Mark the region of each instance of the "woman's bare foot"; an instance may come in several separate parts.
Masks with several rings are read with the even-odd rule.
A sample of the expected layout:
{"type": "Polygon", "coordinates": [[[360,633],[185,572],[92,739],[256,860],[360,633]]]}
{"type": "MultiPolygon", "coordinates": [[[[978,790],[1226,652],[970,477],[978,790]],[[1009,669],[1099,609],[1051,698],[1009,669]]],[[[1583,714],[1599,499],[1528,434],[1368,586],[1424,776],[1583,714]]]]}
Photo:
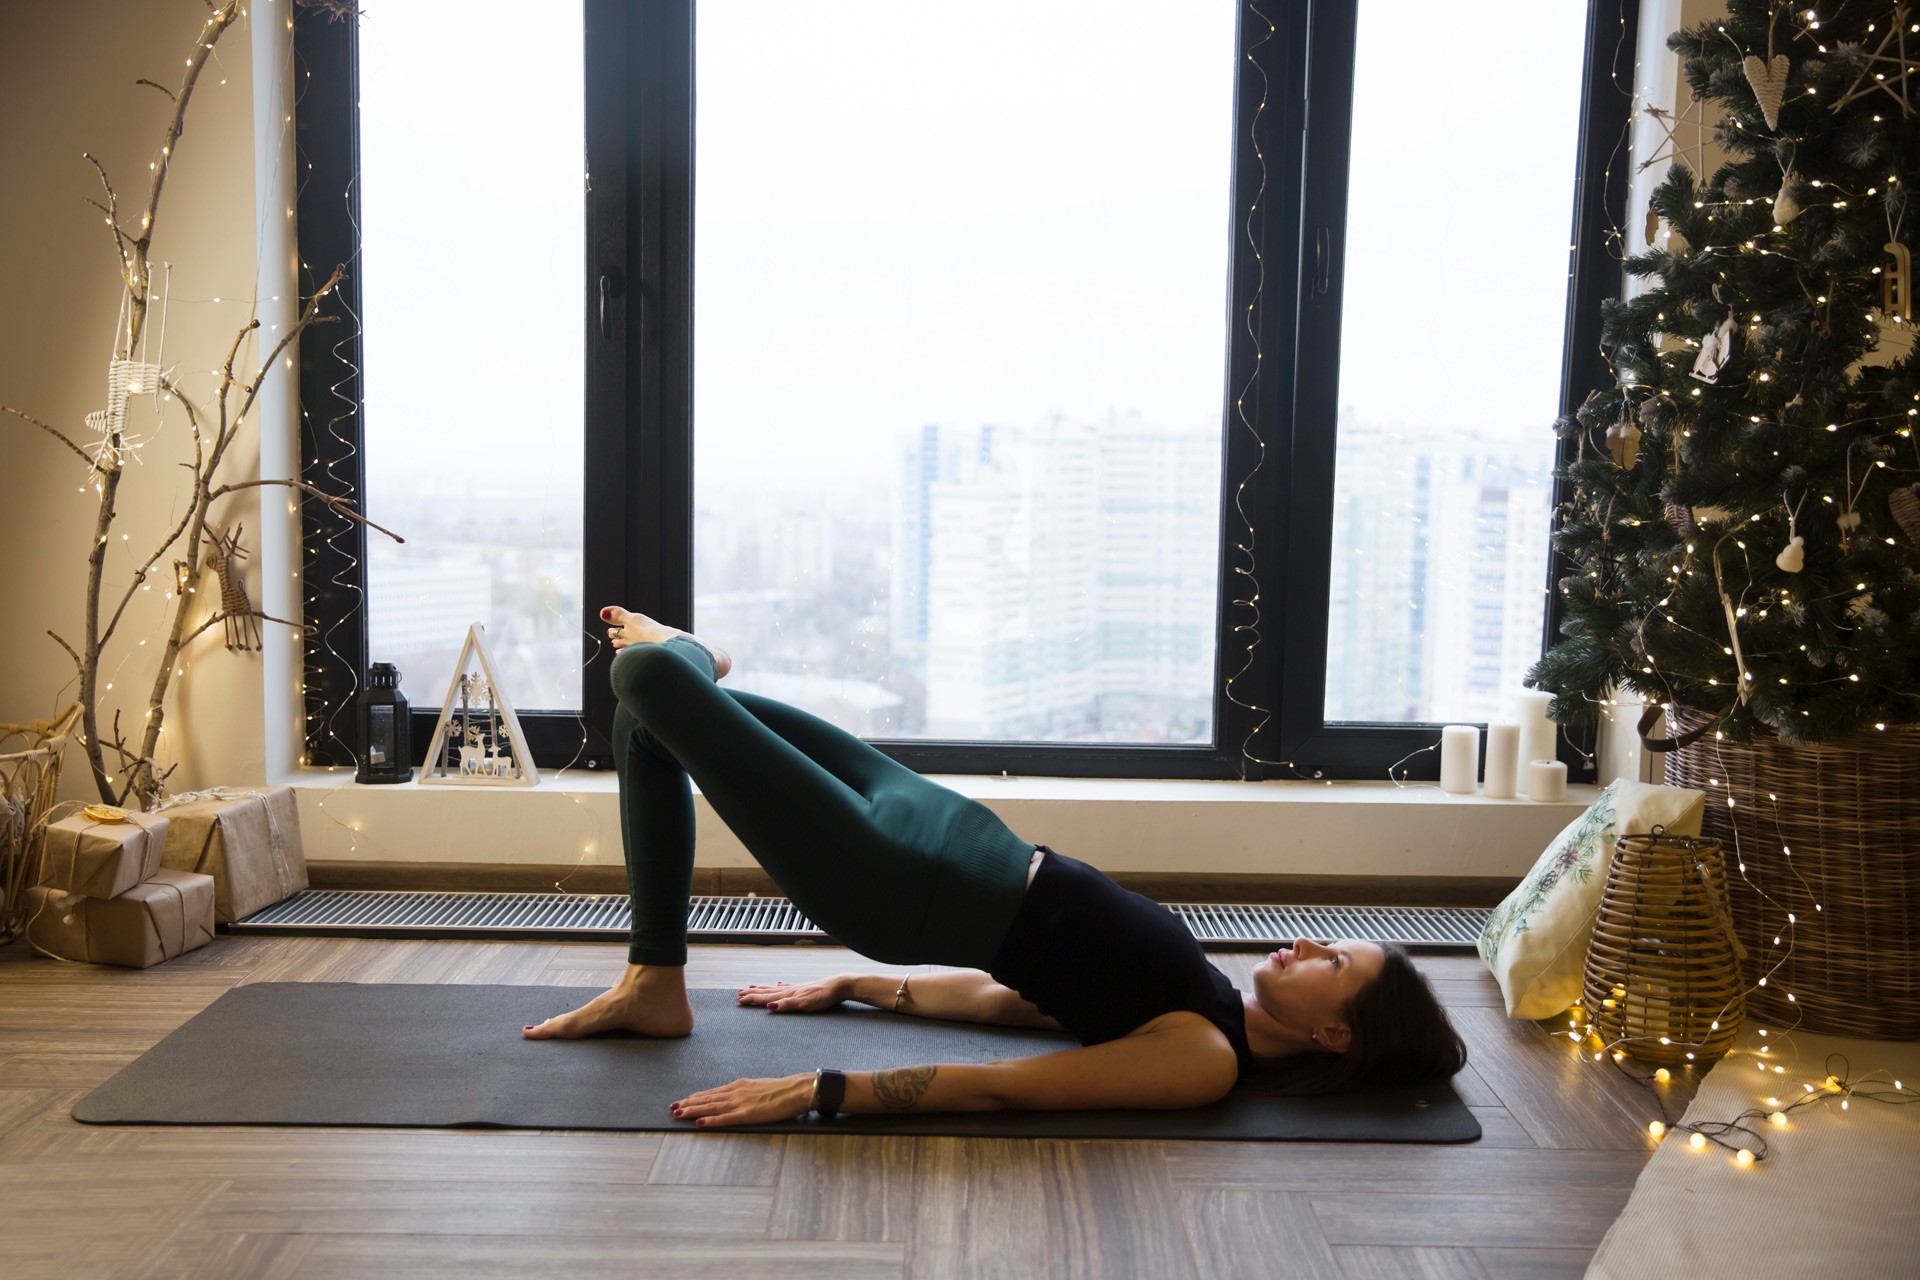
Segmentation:
{"type": "Polygon", "coordinates": [[[671,1038],[689,1035],[694,1021],[684,982],[683,968],[630,965],[626,975],[615,986],[580,1008],[523,1029],[524,1039],[580,1038],[614,1030],[625,1030],[656,1037],[671,1038]]]}
{"type": "Polygon", "coordinates": [[[645,615],[629,611],[619,606],[607,606],[600,611],[601,619],[608,624],[608,635],[616,651],[635,643],[648,642],[662,643],[675,636],[686,635],[696,640],[713,654],[716,665],[716,678],[724,677],[731,669],[730,655],[714,644],[689,632],[666,626],[645,615]]]}

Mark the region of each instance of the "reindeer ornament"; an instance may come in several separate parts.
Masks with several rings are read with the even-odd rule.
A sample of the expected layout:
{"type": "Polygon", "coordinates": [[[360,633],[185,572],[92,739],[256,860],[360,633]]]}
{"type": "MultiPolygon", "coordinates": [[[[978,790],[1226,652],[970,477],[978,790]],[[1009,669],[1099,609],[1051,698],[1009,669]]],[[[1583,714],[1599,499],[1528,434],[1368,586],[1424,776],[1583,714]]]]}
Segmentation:
{"type": "Polygon", "coordinates": [[[228,650],[253,651],[262,648],[263,638],[258,615],[253,607],[235,561],[246,557],[248,553],[238,545],[244,527],[241,523],[230,532],[213,529],[207,561],[218,576],[221,586],[220,610],[225,624],[226,646],[228,650]]]}

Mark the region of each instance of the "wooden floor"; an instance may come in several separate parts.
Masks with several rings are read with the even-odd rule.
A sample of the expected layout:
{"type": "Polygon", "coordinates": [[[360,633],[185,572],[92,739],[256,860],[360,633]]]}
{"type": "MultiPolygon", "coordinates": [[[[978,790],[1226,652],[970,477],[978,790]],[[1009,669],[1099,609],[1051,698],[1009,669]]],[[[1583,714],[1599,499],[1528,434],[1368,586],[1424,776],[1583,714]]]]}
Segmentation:
{"type": "MultiPolygon", "coordinates": [[[[605,985],[624,965],[624,948],[610,945],[223,938],[148,972],[58,963],[17,944],[0,950],[0,1273],[11,1280],[176,1277],[602,1276],[875,1279],[909,1277],[1500,1277],[1580,1275],[1651,1151],[1645,1125],[1659,1114],[1652,1096],[1534,1023],[1508,1021],[1491,980],[1471,956],[1421,957],[1471,1047],[1471,1066],[1456,1082],[1486,1130],[1473,1146],[1000,1140],[530,1131],[84,1126],[68,1118],[72,1104],[236,984],[290,981],[605,985]]],[[[695,985],[726,987],[872,967],[834,948],[698,947],[688,975],[695,985]]],[[[1240,982],[1252,959],[1215,957],[1240,982]]],[[[1676,1117],[1692,1082],[1676,1080],[1676,1117]]]]}

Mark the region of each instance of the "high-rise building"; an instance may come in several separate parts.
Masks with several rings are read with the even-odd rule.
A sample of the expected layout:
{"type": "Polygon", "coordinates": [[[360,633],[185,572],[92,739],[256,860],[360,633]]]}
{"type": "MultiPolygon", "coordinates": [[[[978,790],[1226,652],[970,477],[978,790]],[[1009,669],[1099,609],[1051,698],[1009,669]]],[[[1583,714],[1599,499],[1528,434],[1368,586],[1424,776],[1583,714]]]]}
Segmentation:
{"type": "Polygon", "coordinates": [[[1218,440],[1207,434],[1151,427],[1134,414],[1095,426],[1055,416],[1029,429],[923,429],[903,468],[918,490],[902,499],[895,586],[920,598],[895,598],[892,616],[910,640],[924,626],[927,732],[934,737],[1028,740],[1193,740],[1209,733],[1217,611],[1218,440]]]}

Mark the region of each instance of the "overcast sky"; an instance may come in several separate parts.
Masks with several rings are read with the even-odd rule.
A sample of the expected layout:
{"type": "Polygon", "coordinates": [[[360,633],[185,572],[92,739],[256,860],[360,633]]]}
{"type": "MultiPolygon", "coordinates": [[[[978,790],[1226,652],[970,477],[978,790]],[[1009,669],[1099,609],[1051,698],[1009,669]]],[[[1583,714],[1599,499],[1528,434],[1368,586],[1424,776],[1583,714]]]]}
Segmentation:
{"type": "MultiPolygon", "coordinates": [[[[698,6],[696,468],[702,482],[819,484],[892,470],[897,432],[931,421],[963,426],[1139,410],[1154,422],[1208,428],[1221,420],[1235,12],[1232,0],[972,0],[966,6],[902,0],[711,0],[698,6]]],[[[468,0],[456,22],[427,0],[388,0],[362,24],[362,140],[368,453],[378,501],[381,475],[470,477],[484,489],[505,478],[531,496],[570,494],[579,473],[583,155],[578,1],[544,4],[535,23],[522,3],[468,0]]],[[[1364,420],[1541,440],[1557,409],[1586,0],[1539,0],[1499,15],[1423,0],[1363,0],[1343,329],[1342,400],[1364,420]],[[1498,278],[1467,266],[1489,256],[1511,268],[1498,278]]]]}

